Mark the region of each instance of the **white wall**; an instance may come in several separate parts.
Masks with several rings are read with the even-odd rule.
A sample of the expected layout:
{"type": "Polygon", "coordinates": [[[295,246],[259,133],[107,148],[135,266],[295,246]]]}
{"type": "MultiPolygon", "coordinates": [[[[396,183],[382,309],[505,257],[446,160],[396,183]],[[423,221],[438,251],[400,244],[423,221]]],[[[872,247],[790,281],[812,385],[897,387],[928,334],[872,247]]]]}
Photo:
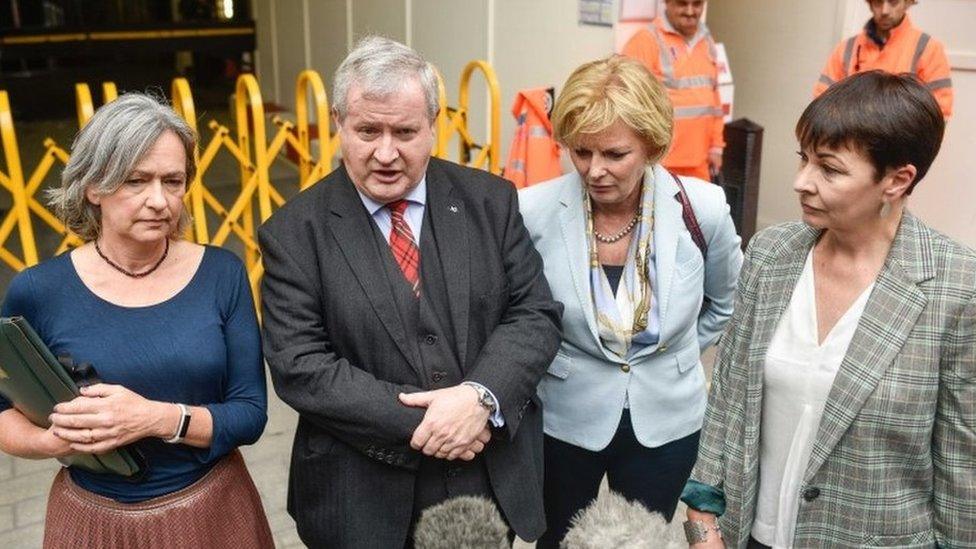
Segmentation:
{"type": "MultiPolygon", "coordinates": [[[[515,128],[509,109],[518,89],[541,86],[561,87],[566,77],[580,63],[610,54],[614,42],[611,28],[577,24],[577,1],[571,0],[253,0],[257,17],[259,78],[267,99],[291,107],[297,70],[306,67],[316,68],[330,87],[332,74],[354,40],[366,33],[380,33],[408,43],[439,67],[445,79],[450,103],[455,104],[461,67],[472,59],[485,59],[494,66],[501,88],[503,154],[515,128]]],[[[711,0],[707,20],[715,38],[726,44],[736,84],[735,117],[747,117],[765,127],[758,226],[798,218],[799,210],[791,185],[796,166],[793,125],[811,98],[812,88],[832,47],[843,37],[855,32],[869,16],[864,0],[783,1],[779,0],[711,0]]],[[[971,31],[976,17],[976,0],[926,0],[910,10],[916,23],[947,44],[956,92],[955,111],[940,155],[930,173],[911,199],[910,207],[930,225],[976,248],[976,185],[969,182],[976,169],[976,59],[976,34],[971,31]]],[[[478,141],[486,134],[487,102],[479,77],[472,81],[471,127],[478,141]]]]}
{"type": "Polygon", "coordinates": [[[735,83],[735,116],[748,118],[764,127],[759,206],[757,225],[763,227],[785,220],[798,218],[800,211],[791,186],[797,163],[796,147],[793,130],[796,121],[811,98],[814,84],[831,49],[841,37],[840,30],[835,31],[841,2],[836,0],[819,0],[812,2],[784,2],[776,0],[720,0],[711,2],[709,10],[709,26],[716,40],[725,43],[735,83]]]}
{"type": "MultiPolygon", "coordinates": [[[[976,86],[976,35],[973,31],[973,25],[976,21],[976,3],[971,0],[925,0],[910,10],[914,23],[940,39],[946,46],[950,62],[955,95],[953,115],[949,122],[941,151],[926,178],[913,194],[909,207],[931,226],[971,246],[976,248],[976,184],[972,184],[976,170],[976,86]]],[[[861,10],[858,19],[866,17],[861,10]]]]}

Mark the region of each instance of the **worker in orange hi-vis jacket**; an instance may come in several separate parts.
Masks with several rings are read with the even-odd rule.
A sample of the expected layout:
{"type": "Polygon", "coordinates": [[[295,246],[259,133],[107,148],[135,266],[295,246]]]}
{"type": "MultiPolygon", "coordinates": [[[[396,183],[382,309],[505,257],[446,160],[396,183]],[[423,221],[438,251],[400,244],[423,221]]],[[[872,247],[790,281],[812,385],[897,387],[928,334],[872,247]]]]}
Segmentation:
{"type": "Polygon", "coordinates": [[[518,124],[514,138],[510,147],[509,156],[503,175],[507,179],[513,182],[516,188],[524,188],[536,183],[554,178],[562,174],[560,162],[560,149],[553,137],[553,129],[548,116],[553,103],[552,90],[548,88],[537,88],[519,91],[512,107],[512,113],[516,118],[518,124]]]}
{"type": "Polygon", "coordinates": [[[925,84],[935,97],[945,118],[951,115],[954,95],[950,75],[950,66],[942,43],[913,25],[907,13],[916,0],[867,0],[873,16],[865,25],[863,31],[842,41],[836,46],[815,86],[814,97],[818,96],[831,85],[847,76],[860,72],[877,69],[892,73],[913,73],[925,84]]]}
{"type": "Polygon", "coordinates": [[[675,173],[710,180],[710,175],[720,171],[722,163],[724,116],[718,90],[718,69],[716,48],[709,31],[701,19],[705,6],[705,0],[666,0],[663,18],[659,15],[648,28],[639,30],[627,43],[622,53],[642,62],[667,88],[674,107],[674,137],[670,151],[662,162],[663,166],[675,173]]]}

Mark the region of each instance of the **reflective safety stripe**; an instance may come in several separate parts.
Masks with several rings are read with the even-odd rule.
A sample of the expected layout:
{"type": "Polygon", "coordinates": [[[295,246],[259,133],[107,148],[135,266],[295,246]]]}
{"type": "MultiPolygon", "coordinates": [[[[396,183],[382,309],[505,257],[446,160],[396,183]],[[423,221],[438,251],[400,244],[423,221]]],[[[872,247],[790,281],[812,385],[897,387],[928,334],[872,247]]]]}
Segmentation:
{"type": "Polygon", "coordinates": [[[674,118],[692,118],[704,116],[724,116],[724,112],[721,107],[705,106],[691,106],[687,107],[678,107],[674,109],[674,118]]]}
{"type": "Polygon", "coordinates": [[[927,83],[926,85],[929,90],[933,91],[946,88],[952,88],[952,82],[950,78],[944,78],[927,83]]]}
{"type": "Polygon", "coordinates": [[[661,35],[659,29],[654,25],[652,34],[657,42],[659,51],[659,59],[664,82],[674,81],[674,71],[670,54],[670,49],[661,35]]]}
{"type": "Polygon", "coordinates": [[[857,36],[852,36],[854,37],[849,38],[846,44],[843,57],[843,71],[842,75],[846,77],[849,73],[849,68],[855,45],[857,36]]]}
{"type": "Polygon", "coordinates": [[[829,86],[833,85],[836,82],[825,74],[821,74],[819,78],[819,82],[829,86]]]}
{"type": "Polygon", "coordinates": [[[717,84],[717,80],[708,76],[693,76],[677,79],[665,80],[664,84],[667,88],[674,89],[684,89],[704,87],[714,88],[717,84]]]}
{"type": "Polygon", "coordinates": [[[540,125],[533,125],[529,127],[528,133],[529,137],[550,137],[548,132],[544,126],[540,125]]]}
{"type": "Polygon", "coordinates": [[[917,73],[917,68],[919,61],[927,46],[931,37],[926,33],[922,33],[919,38],[913,58],[910,70],[911,73],[917,73]]]}

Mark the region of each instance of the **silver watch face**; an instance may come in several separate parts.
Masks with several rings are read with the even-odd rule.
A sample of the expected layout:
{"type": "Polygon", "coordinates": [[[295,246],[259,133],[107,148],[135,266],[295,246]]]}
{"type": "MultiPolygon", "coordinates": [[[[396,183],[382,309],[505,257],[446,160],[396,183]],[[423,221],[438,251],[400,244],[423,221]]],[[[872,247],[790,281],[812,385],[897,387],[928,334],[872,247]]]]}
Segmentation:
{"type": "Polygon", "coordinates": [[[487,391],[482,390],[480,393],[479,403],[493,413],[495,410],[495,406],[493,401],[487,391]]]}

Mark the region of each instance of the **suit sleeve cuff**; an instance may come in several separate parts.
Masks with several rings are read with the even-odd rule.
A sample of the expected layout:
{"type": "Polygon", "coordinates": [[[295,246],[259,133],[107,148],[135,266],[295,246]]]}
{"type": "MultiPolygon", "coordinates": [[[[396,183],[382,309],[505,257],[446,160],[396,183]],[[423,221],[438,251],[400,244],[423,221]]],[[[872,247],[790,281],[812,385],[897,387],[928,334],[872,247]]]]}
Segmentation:
{"type": "Polygon", "coordinates": [[[703,512],[711,513],[720,516],[724,514],[726,505],[724,492],[713,486],[689,479],[686,484],[682,492],[680,499],[690,508],[703,512]]]}
{"type": "Polygon", "coordinates": [[[488,395],[494,405],[495,410],[489,418],[489,421],[493,427],[498,428],[503,427],[505,423],[498,400],[490,389],[479,383],[471,381],[468,381],[463,383],[484,390],[488,395]]]}

